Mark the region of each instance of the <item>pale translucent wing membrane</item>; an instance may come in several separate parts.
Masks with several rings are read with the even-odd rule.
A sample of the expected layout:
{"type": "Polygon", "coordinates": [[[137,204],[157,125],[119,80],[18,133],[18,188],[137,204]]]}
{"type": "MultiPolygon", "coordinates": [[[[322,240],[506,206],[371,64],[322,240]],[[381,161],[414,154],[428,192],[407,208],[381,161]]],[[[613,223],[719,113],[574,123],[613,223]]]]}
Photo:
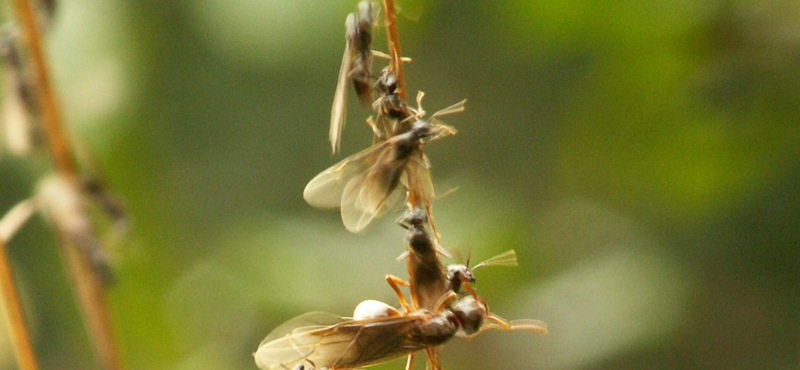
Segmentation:
{"type": "Polygon", "coordinates": [[[405,161],[399,161],[394,158],[393,146],[388,144],[380,144],[380,149],[376,150],[370,161],[372,165],[361,175],[350,180],[344,190],[341,202],[343,223],[350,232],[358,232],[364,229],[384,208],[396,190],[403,170],[405,161]]]}
{"type": "Polygon", "coordinates": [[[307,363],[307,359],[314,350],[317,343],[320,338],[316,336],[299,334],[300,335],[287,335],[282,338],[264,343],[258,349],[254,354],[256,364],[260,369],[269,370],[278,370],[291,369],[300,364],[313,368],[315,364],[307,363]],[[314,341],[311,343],[307,342],[314,341]]]}
{"type": "Polygon", "coordinates": [[[359,232],[365,228],[376,218],[382,217],[385,213],[395,209],[402,203],[405,198],[405,189],[397,185],[393,190],[386,195],[381,202],[377,203],[360,202],[350,203],[343,203],[342,212],[343,221],[348,230],[355,233],[359,232]]]}
{"type": "MultiPolygon", "coordinates": [[[[352,60],[349,42],[347,42],[343,56],[331,111],[331,119],[329,133],[329,139],[331,143],[333,153],[339,152],[340,147],[341,135],[346,121],[347,95],[348,76],[352,64],[352,60]]],[[[348,22],[350,21],[350,17],[348,17],[348,22]]]]}
{"type": "Polygon", "coordinates": [[[347,321],[334,325],[313,330],[288,334],[274,340],[262,343],[254,355],[258,367],[267,370],[276,370],[291,369],[298,365],[316,369],[326,368],[351,369],[391,360],[408,354],[421,348],[421,345],[409,339],[409,334],[420,318],[405,316],[356,321],[347,321]]]}
{"type": "Polygon", "coordinates": [[[394,160],[392,150],[385,150],[377,160],[375,164],[366,171],[359,191],[358,196],[355,200],[359,207],[366,211],[369,210],[379,210],[389,195],[398,186],[405,162],[394,160]]]}
{"type": "Polygon", "coordinates": [[[330,167],[316,176],[309,182],[304,190],[303,196],[307,203],[313,206],[321,208],[335,208],[339,207],[342,201],[342,197],[345,187],[352,178],[363,173],[368,165],[369,159],[373,156],[372,151],[377,147],[373,147],[353,155],[330,167]]]}
{"type": "Polygon", "coordinates": [[[304,200],[312,206],[320,208],[335,208],[339,206],[341,201],[346,178],[348,180],[353,173],[346,168],[337,168],[334,166],[324,171],[313,178],[307,185],[303,193],[304,200]]]}
{"type": "Polygon", "coordinates": [[[405,188],[398,186],[387,196],[385,201],[384,201],[383,205],[379,211],[377,216],[380,217],[385,213],[395,210],[402,204],[406,197],[405,188]]]}
{"type": "Polygon", "coordinates": [[[363,190],[363,174],[350,180],[344,190],[341,200],[341,214],[344,225],[351,232],[356,233],[362,230],[377,216],[378,206],[369,207],[363,202],[359,201],[363,190]]]}
{"type": "Polygon", "coordinates": [[[517,256],[513,249],[492,257],[474,266],[473,269],[474,270],[481,267],[494,266],[504,266],[511,267],[518,266],[517,256]]]}
{"type": "Polygon", "coordinates": [[[253,355],[258,367],[262,369],[292,369],[295,365],[303,363],[313,347],[298,345],[308,341],[308,339],[317,337],[308,337],[305,333],[320,331],[345,321],[342,318],[333,314],[321,312],[312,312],[294,318],[277,327],[261,342],[257,351],[253,355]]]}
{"type": "Polygon", "coordinates": [[[304,199],[313,206],[323,208],[332,208],[341,207],[343,221],[348,230],[352,232],[358,232],[368,225],[380,212],[395,191],[405,162],[394,160],[393,146],[388,142],[381,142],[340,162],[319,174],[310,181],[304,191],[304,199]]]}
{"type": "Polygon", "coordinates": [[[382,188],[383,192],[378,193],[374,186],[369,186],[373,189],[373,194],[385,194],[378,201],[377,198],[366,195],[370,190],[362,188],[360,178],[351,180],[351,182],[345,190],[342,202],[342,219],[345,226],[350,232],[356,233],[362,230],[371,223],[371,221],[380,216],[387,210],[393,209],[402,202],[405,193],[401,187],[396,187],[390,191],[386,188],[382,188]]]}
{"type": "Polygon", "coordinates": [[[430,171],[430,165],[426,156],[420,151],[416,151],[407,162],[404,180],[405,185],[416,194],[422,204],[427,204],[431,202],[435,199],[435,192],[430,171]]]}
{"type": "Polygon", "coordinates": [[[279,338],[283,337],[288,334],[292,334],[298,332],[313,330],[313,328],[317,328],[330,326],[346,321],[340,316],[324,312],[311,312],[296,317],[289,320],[277,327],[262,341],[260,345],[264,344],[279,338]]]}

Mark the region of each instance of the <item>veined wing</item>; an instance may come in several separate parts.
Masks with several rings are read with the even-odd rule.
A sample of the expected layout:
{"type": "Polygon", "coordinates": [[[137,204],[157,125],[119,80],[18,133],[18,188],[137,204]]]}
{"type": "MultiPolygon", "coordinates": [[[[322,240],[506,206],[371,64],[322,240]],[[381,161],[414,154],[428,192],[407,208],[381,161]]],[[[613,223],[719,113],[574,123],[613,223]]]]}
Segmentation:
{"type": "Polygon", "coordinates": [[[262,342],[254,356],[258,367],[263,370],[280,370],[291,369],[301,364],[307,368],[350,369],[371,365],[402,357],[425,347],[413,338],[414,330],[425,319],[421,316],[402,316],[394,317],[347,321],[321,328],[306,327],[295,329],[279,338],[262,342]]]}
{"type": "Polygon", "coordinates": [[[416,150],[410,157],[405,167],[403,182],[418,198],[419,204],[427,205],[435,199],[435,193],[430,171],[430,164],[427,157],[421,150],[416,150]]]}
{"type": "Polygon", "coordinates": [[[398,187],[407,159],[397,158],[393,141],[389,140],[378,144],[383,148],[370,159],[370,166],[362,173],[350,179],[344,189],[341,200],[342,218],[346,228],[352,232],[358,232],[362,230],[385,209],[391,208],[403,199],[404,192],[398,187]]]}
{"type": "Polygon", "coordinates": [[[363,174],[369,167],[374,162],[374,158],[379,155],[384,150],[385,142],[383,142],[355,154],[347,158],[325,170],[316,176],[309,182],[304,190],[303,196],[307,203],[313,206],[321,208],[335,208],[339,207],[343,200],[342,196],[345,188],[350,180],[363,174]]]}
{"type": "Polygon", "coordinates": [[[331,313],[318,312],[310,312],[296,317],[289,320],[272,330],[260,344],[259,346],[290,334],[314,330],[332,326],[339,323],[348,321],[339,316],[331,313]]]}
{"type": "MultiPolygon", "coordinates": [[[[329,139],[331,143],[333,153],[338,152],[340,148],[341,134],[345,124],[347,103],[347,93],[348,77],[352,64],[352,54],[350,50],[350,44],[347,40],[345,47],[332,106],[331,113],[331,119],[329,133],[329,139]]],[[[354,16],[352,13],[347,19],[348,24],[349,23],[354,16]]]]}

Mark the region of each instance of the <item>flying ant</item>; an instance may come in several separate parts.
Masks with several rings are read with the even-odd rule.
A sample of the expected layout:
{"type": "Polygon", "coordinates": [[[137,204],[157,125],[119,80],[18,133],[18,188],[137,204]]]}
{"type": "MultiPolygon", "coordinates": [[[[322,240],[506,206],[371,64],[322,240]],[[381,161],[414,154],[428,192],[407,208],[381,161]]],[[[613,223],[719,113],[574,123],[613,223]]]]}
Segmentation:
{"type": "Polygon", "coordinates": [[[473,292],[469,285],[464,284],[470,295],[459,298],[455,292],[450,292],[439,300],[432,311],[419,310],[408,314],[356,320],[318,312],[302,315],[285,323],[274,330],[262,341],[254,355],[256,364],[261,370],[316,369],[325,368],[331,370],[361,368],[408,356],[407,370],[411,369],[414,354],[420,350],[433,351],[434,355],[428,357],[428,369],[441,369],[435,349],[455,336],[471,338],[486,330],[495,329],[510,331],[526,331],[542,334],[547,334],[546,324],[538,320],[522,320],[508,321],[489,313],[488,305],[473,292]]]}
{"type": "MultiPolygon", "coordinates": [[[[430,165],[422,150],[423,140],[432,141],[456,133],[455,129],[438,121],[438,117],[464,111],[465,100],[434,113],[428,120],[423,120],[424,111],[420,108],[416,110],[416,114],[407,118],[410,123],[410,130],[388,137],[367,149],[349,157],[320,173],[307,184],[303,194],[305,200],[314,207],[331,208],[341,207],[342,219],[346,228],[352,232],[358,232],[364,229],[382,210],[393,206],[402,200],[403,193],[398,191],[398,184],[403,183],[418,203],[429,204],[435,195],[430,174],[430,165]]],[[[419,101],[423,94],[419,94],[419,101]]]]}

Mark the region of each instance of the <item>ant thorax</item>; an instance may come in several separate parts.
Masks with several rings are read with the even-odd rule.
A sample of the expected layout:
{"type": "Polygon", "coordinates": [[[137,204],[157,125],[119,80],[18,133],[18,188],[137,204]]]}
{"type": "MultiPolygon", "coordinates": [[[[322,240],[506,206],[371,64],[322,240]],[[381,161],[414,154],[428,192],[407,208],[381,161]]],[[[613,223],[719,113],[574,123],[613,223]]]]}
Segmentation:
{"type": "Polygon", "coordinates": [[[471,335],[479,331],[487,314],[487,310],[484,304],[475,300],[472,296],[468,296],[461,299],[453,305],[450,309],[456,317],[461,328],[466,335],[471,335]]]}
{"type": "Polygon", "coordinates": [[[415,329],[416,333],[412,337],[425,345],[432,346],[440,345],[453,337],[459,329],[459,321],[456,315],[451,310],[446,310],[438,314],[432,314],[420,325],[415,329]]]}

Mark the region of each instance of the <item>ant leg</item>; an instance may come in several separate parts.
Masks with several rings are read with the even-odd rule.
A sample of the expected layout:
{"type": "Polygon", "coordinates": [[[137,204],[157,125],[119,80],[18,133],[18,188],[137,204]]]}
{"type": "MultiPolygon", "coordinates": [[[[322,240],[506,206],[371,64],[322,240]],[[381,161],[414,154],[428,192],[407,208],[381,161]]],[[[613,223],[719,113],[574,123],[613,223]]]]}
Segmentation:
{"type": "Polygon", "coordinates": [[[387,139],[385,133],[381,131],[381,130],[378,126],[378,124],[371,116],[367,118],[366,122],[370,127],[373,132],[373,144],[378,141],[382,141],[387,139]]]}
{"type": "MultiPolygon", "coordinates": [[[[483,302],[483,300],[478,297],[477,294],[474,289],[469,283],[469,282],[464,279],[462,279],[462,286],[476,301],[483,302]]],[[[488,312],[488,306],[487,308],[487,314],[488,312]]]]}
{"type": "Polygon", "coordinates": [[[408,258],[409,254],[411,254],[407,251],[402,252],[396,259],[399,262],[401,262],[407,258],[408,258]]]}
{"type": "Polygon", "coordinates": [[[451,290],[445,295],[439,298],[434,307],[434,312],[437,313],[442,312],[443,309],[449,306],[452,302],[458,298],[457,294],[451,290]]]}
{"type": "Polygon", "coordinates": [[[545,335],[548,333],[547,324],[542,321],[533,319],[527,319],[507,321],[495,315],[487,315],[487,321],[491,322],[483,326],[480,331],[482,331],[494,328],[506,331],[527,331],[545,335]]]}
{"type": "Polygon", "coordinates": [[[431,347],[426,348],[427,362],[426,370],[440,370],[442,369],[439,363],[438,349],[431,347]]]}
{"type": "Polygon", "coordinates": [[[412,353],[408,355],[407,362],[405,369],[406,370],[411,370],[413,365],[414,355],[414,353],[412,353]]]}
{"type": "Polygon", "coordinates": [[[411,308],[408,304],[398,286],[409,286],[409,283],[405,281],[398,277],[391,275],[386,275],[385,279],[390,286],[395,292],[401,305],[407,314],[412,312],[411,308]]]}
{"type": "Polygon", "coordinates": [[[486,319],[490,322],[492,323],[498,328],[502,330],[511,330],[512,327],[508,322],[501,318],[497,316],[493,315],[488,315],[486,319]]]}
{"type": "MultiPolygon", "coordinates": [[[[389,60],[392,59],[390,55],[380,51],[375,50],[371,50],[372,55],[378,58],[389,60]]],[[[401,61],[404,63],[407,63],[412,61],[412,59],[408,57],[401,57],[401,61]]]]}
{"type": "Polygon", "coordinates": [[[427,215],[428,221],[429,224],[436,240],[437,244],[441,245],[440,236],[438,232],[433,218],[432,209],[430,202],[425,202],[424,206],[427,215]]]}

